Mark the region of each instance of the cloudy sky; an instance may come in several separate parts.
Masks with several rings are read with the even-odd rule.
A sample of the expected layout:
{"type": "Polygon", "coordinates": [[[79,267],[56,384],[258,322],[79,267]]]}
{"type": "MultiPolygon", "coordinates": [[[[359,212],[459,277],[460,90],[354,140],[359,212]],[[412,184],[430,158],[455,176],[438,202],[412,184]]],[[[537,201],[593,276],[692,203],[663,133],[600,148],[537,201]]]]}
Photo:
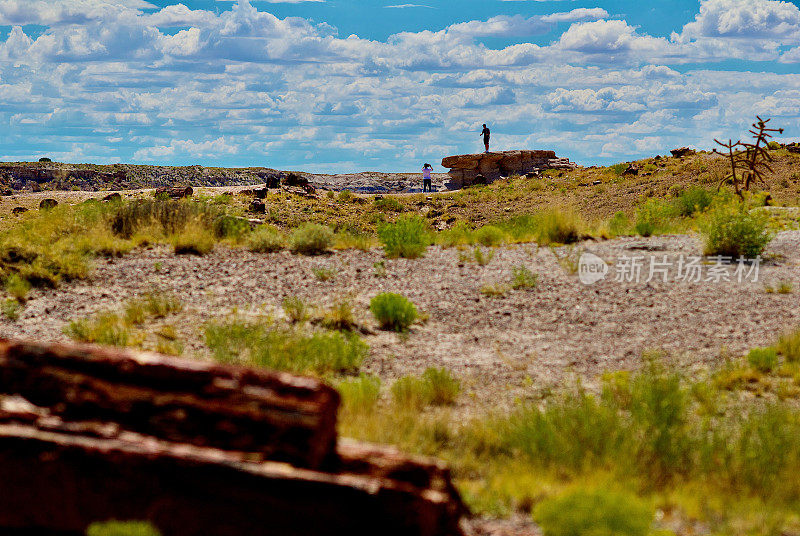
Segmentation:
{"type": "Polygon", "coordinates": [[[549,148],[582,164],[609,163],[657,154],[682,145],[710,148],[714,137],[742,137],[756,113],[773,117],[773,124],[786,128],[785,141],[800,139],[800,3],[771,0],[411,0],[195,0],[0,0],[0,160],[28,160],[46,156],[68,162],[251,165],[312,171],[417,170],[425,160],[438,166],[443,156],[483,150],[479,132],[484,121],[493,129],[493,149],[549,148]]]}

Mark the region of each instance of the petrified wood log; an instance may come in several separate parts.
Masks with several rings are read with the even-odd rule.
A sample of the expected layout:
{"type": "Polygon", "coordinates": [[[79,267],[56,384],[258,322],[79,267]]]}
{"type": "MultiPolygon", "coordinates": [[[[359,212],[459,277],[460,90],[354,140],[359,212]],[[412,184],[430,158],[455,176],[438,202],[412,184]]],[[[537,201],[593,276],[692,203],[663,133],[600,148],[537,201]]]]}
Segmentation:
{"type": "Polygon", "coordinates": [[[52,412],[68,421],[101,421],[114,422],[123,429],[181,443],[254,453],[261,459],[284,461],[300,467],[318,468],[334,457],[336,416],[339,400],[338,392],[318,380],[258,369],[251,369],[144,353],[82,345],[45,345],[28,342],[0,341],[0,393],[20,395],[35,405],[51,408],[52,412]]]}
{"type": "Polygon", "coordinates": [[[444,463],[435,460],[405,455],[394,449],[344,440],[335,445],[335,415],[338,393],[316,380],[284,374],[83,345],[52,345],[0,340],[0,393],[15,393],[0,399],[0,534],[81,535],[92,522],[113,519],[149,520],[167,536],[308,536],[334,534],[363,535],[462,535],[460,520],[465,511],[444,463]]]}
{"type": "Polygon", "coordinates": [[[160,187],[162,188],[157,188],[155,193],[156,197],[162,196],[166,196],[173,199],[180,199],[185,198],[192,197],[193,193],[193,189],[190,187],[160,187]]]}
{"type": "Polygon", "coordinates": [[[294,468],[283,463],[250,461],[247,454],[166,442],[92,423],[79,427],[54,417],[41,418],[41,422],[30,422],[28,415],[0,414],[0,480],[4,496],[0,504],[0,530],[26,530],[32,534],[82,534],[93,521],[109,519],[149,520],[167,536],[305,536],[334,534],[363,535],[460,535],[459,522],[463,509],[458,498],[436,480],[450,478],[436,466],[426,462],[415,462],[372,447],[347,446],[358,458],[336,473],[294,468]]]}

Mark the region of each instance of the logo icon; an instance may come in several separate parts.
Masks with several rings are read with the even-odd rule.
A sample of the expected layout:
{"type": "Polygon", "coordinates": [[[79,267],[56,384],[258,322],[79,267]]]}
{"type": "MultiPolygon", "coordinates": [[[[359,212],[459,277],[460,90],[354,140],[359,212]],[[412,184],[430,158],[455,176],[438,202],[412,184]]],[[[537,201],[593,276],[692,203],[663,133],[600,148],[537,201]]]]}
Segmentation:
{"type": "Polygon", "coordinates": [[[579,259],[579,280],[586,285],[591,285],[604,279],[609,271],[609,267],[601,258],[594,254],[589,252],[584,252],[579,259]]]}

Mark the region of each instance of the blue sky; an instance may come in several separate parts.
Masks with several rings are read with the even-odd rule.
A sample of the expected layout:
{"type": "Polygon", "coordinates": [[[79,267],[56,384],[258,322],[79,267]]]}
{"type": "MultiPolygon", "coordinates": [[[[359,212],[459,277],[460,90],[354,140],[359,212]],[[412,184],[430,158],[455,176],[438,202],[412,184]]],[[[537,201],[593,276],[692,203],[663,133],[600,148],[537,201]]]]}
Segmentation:
{"type": "Polygon", "coordinates": [[[585,165],[618,162],[665,152],[677,146],[711,147],[713,137],[742,137],[756,113],[775,118],[773,123],[786,129],[785,141],[800,140],[800,0],[547,1],[527,0],[325,0],[321,1],[235,0],[0,0],[0,161],[32,160],[44,155],[71,162],[244,166],[254,165],[322,172],[418,170],[424,161],[438,165],[444,155],[481,151],[480,126],[485,121],[493,130],[493,149],[548,148],[585,165]]]}

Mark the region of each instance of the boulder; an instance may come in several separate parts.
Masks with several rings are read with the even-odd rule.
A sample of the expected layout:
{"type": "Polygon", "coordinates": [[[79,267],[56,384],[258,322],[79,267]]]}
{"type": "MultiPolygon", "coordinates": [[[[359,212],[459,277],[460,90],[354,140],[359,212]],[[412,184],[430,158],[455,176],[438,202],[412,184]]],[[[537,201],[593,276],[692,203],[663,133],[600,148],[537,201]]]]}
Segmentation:
{"type": "Polygon", "coordinates": [[[493,152],[451,156],[445,157],[442,161],[442,166],[450,169],[450,189],[457,189],[475,184],[477,177],[482,176],[486,184],[514,174],[524,175],[550,169],[571,169],[576,166],[567,159],[556,157],[555,151],[537,150],[514,150],[516,151],[493,152]]]}
{"type": "Polygon", "coordinates": [[[39,208],[42,210],[52,209],[58,205],[58,202],[54,199],[48,198],[42,200],[39,205],[39,208]]]}
{"type": "Polygon", "coordinates": [[[686,156],[690,156],[696,154],[696,151],[687,147],[681,147],[683,148],[674,149],[670,151],[673,157],[677,158],[681,158],[686,156]]]}

